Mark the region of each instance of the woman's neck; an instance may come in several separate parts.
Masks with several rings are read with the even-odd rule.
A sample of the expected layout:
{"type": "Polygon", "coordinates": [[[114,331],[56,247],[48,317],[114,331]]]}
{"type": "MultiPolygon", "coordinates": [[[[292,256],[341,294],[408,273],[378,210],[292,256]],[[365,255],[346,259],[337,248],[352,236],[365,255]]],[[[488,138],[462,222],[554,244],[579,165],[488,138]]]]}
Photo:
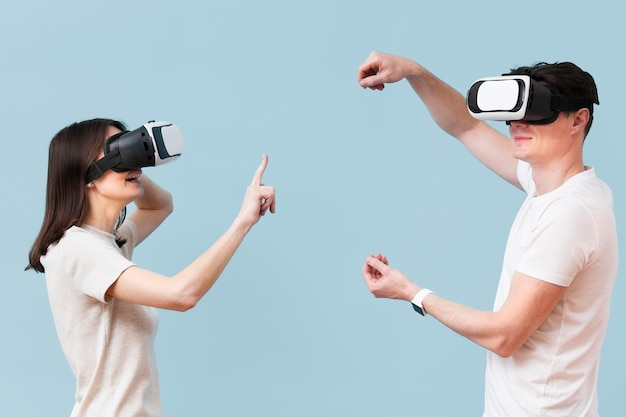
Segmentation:
{"type": "Polygon", "coordinates": [[[96,228],[108,233],[113,233],[120,214],[121,209],[113,209],[98,211],[92,210],[94,209],[89,209],[87,215],[82,223],[96,228]]]}

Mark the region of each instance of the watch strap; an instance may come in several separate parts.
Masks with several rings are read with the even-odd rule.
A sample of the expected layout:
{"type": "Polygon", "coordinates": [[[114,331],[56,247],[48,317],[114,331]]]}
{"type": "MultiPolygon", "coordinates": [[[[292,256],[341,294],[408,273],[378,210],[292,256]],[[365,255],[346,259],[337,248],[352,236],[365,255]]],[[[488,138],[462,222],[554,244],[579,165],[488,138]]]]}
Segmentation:
{"type": "Polygon", "coordinates": [[[434,292],[428,289],[421,289],[415,296],[411,301],[414,310],[419,314],[423,316],[427,314],[424,308],[422,303],[423,303],[424,298],[430,294],[433,294],[434,292]]]}

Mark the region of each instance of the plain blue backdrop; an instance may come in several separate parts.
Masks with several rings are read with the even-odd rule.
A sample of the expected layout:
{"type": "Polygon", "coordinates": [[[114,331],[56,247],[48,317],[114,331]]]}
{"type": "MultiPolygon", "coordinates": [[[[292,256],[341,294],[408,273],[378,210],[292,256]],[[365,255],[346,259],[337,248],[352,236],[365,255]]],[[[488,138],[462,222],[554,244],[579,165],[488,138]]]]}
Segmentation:
{"type": "MultiPolygon", "coordinates": [[[[187,149],[177,162],[143,171],[174,194],[176,211],[136,252],[135,261],[145,268],[174,275],[222,234],[236,215],[246,187],[264,152],[271,157],[264,180],[277,189],[277,214],[266,217],[253,229],[216,285],[193,311],[185,313],[163,311],[156,344],[165,416],[301,417],[342,416],[481,416],[485,351],[430,318],[420,318],[406,303],[372,298],[359,273],[368,254],[381,252],[416,281],[446,297],[477,308],[491,309],[508,229],[524,196],[476,162],[459,144],[438,129],[405,80],[387,87],[384,92],[363,91],[356,82],[356,69],[372,49],[411,56],[462,92],[477,78],[500,74],[512,67],[542,61],[573,61],[596,77],[601,102],[585,147],[585,160],[613,188],[620,235],[624,235],[624,56],[626,3],[603,0],[592,2],[531,0],[523,3],[490,1],[255,1],[27,1],[3,4],[0,24],[2,153],[0,168],[3,192],[1,224],[4,240],[0,263],[3,294],[0,306],[0,416],[68,416],[73,404],[74,380],[57,340],[42,275],[22,271],[43,216],[48,142],[66,124],[94,117],[120,118],[133,128],[149,120],[167,120],[182,127],[187,149]]],[[[615,287],[610,324],[603,351],[599,383],[601,416],[626,416],[624,399],[626,296],[621,271],[615,287]]]]}

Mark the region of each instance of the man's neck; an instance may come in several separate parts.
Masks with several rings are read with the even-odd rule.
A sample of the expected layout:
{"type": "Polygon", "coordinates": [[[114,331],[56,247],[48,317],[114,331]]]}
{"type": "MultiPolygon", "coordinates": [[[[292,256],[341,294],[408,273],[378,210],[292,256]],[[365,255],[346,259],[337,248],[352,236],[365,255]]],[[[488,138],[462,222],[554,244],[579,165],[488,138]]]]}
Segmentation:
{"type": "Polygon", "coordinates": [[[531,164],[533,172],[533,178],[536,188],[536,196],[539,196],[555,190],[565,183],[568,180],[574,176],[582,172],[586,169],[581,160],[565,165],[557,163],[545,165],[535,165],[531,164]]]}

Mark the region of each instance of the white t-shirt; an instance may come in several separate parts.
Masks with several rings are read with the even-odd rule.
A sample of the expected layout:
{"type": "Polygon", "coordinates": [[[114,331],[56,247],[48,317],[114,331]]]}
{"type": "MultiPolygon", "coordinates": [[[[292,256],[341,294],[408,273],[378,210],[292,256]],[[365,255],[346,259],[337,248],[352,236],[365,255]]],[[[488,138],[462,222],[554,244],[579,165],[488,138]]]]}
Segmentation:
{"type": "Polygon", "coordinates": [[[567,288],[564,294],[548,317],[518,351],[508,358],[503,358],[488,351],[486,375],[485,407],[484,417],[598,417],[597,380],[601,348],[608,322],[611,293],[617,272],[618,254],[612,194],[608,186],[597,177],[592,167],[571,178],[559,188],[544,195],[536,196],[531,167],[520,160],[518,167],[518,177],[528,196],[520,209],[511,229],[507,244],[500,281],[493,310],[498,311],[507,298],[513,274],[517,272],[567,288]]]}
{"type": "Polygon", "coordinates": [[[154,344],[158,321],[156,309],[107,297],[106,292],[124,270],[134,265],[130,260],[137,238],[136,226],[129,218],[119,229],[119,235],[128,241],[119,249],[113,235],[89,226],[71,227],[57,244],[51,246],[41,261],[44,266],[50,304],[59,339],[70,366],[76,378],[76,401],[71,417],[79,417],[162,416],[154,344]]]}

